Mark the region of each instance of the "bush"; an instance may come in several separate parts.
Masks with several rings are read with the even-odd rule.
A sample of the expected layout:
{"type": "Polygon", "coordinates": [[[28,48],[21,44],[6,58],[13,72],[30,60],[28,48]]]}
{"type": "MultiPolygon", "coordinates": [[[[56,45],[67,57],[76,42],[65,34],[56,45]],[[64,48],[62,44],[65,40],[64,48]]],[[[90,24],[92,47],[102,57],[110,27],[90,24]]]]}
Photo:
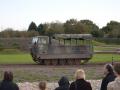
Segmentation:
{"type": "Polygon", "coordinates": [[[18,43],[13,43],[12,46],[13,48],[17,49],[21,48],[20,47],[18,43]]]}
{"type": "Polygon", "coordinates": [[[28,37],[38,36],[40,34],[36,31],[28,31],[30,32],[24,31],[15,31],[7,29],[8,30],[5,30],[1,32],[0,33],[0,38],[10,38],[19,37],[23,38],[28,37]]]}
{"type": "Polygon", "coordinates": [[[96,40],[96,41],[108,44],[118,44],[119,46],[120,42],[120,38],[97,38],[93,39],[96,40]]]}
{"type": "Polygon", "coordinates": [[[103,37],[104,35],[104,33],[100,30],[93,30],[91,33],[93,37],[103,37]]]}
{"type": "Polygon", "coordinates": [[[0,50],[1,52],[4,48],[4,45],[2,44],[0,44],[0,50]]]}

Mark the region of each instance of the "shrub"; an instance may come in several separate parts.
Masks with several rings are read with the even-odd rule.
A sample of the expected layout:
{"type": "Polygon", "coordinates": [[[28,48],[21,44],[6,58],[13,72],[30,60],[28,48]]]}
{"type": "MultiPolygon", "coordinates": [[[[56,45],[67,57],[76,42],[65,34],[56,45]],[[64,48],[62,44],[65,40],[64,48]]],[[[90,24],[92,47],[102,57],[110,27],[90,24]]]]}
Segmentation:
{"type": "Polygon", "coordinates": [[[120,39],[118,38],[97,38],[93,39],[96,40],[96,41],[108,44],[115,44],[120,45],[120,39]]]}
{"type": "Polygon", "coordinates": [[[13,43],[12,46],[12,48],[19,49],[20,47],[18,43],[13,43]]]}
{"type": "Polygon", "coordinates": [[[4,45],[2,44],[0,44],[0,50],[1,52],[4,48],[4,45]]]}

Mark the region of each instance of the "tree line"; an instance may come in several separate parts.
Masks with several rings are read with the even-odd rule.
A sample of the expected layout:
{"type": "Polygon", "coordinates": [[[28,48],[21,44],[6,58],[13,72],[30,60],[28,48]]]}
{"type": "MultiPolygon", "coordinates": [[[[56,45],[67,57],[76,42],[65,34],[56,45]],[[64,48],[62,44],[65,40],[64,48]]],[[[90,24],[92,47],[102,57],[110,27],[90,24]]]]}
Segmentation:
{"type": "Polygon", "coordinates": [[[32,37],[38,35],[45,35],[52,36],[54,34],[92,34],[94,38],[95,37],[102,37],[119,38],[120,36],[120,22],[115,21],[111,21],[106,24],[107,25],[101,28],[98,28],[100,27],[96,25],[93,21],[89,20],[81,20],[79,21],[75,19],[71,19],[69,20],[68,20],[64,23],[59,22],[59,21],[48,23],[41,23],[37,26],[35,22],[32,21],[29,25],[28,30],[24,31],[15,31],[9,28],[1,32],[0,33],[0,37],[32,37]]]}
{"type": "Polygon", "coordinates": [[[79,21],[75,19],[71,19],[69,20],[68,20],[64,23],[62,23],[58,21],[50,23],[43,23],[42,25],[42,23],[37,26],[36,25],[34,22],[31,22],[29,26],[28,31],[36,31],[41,35],[46,35],[59,34],[63,33],[68,34],[91,34],[95,37],[106,37],[115,38],[119,38],[120,36],[120,22],[115,21],[111,21],[107,23],[107,25],[101,28],[98,28],[100,27],[96,25],[93,21],[89,20],[81,20],[79,21]]]}
{"type": "Polygon", "coordinates": [[[13,37],[18,38],[24,38],[28,37],[29,39],[29,37],[38,36],[40,34],[36,31],[33,31],[29,32],[25,30],[21,31],[17,30],[13,30],[12,28],[8,28],[0,32],[0,38],[15,38],[13,37]]]}

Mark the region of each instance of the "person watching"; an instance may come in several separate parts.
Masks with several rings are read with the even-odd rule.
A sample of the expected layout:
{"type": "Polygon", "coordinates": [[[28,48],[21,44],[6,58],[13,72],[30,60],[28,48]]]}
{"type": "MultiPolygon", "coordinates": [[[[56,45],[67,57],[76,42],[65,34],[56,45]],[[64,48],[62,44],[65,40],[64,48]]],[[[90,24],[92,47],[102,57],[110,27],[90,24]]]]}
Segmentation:
{"type": "Polygon", "coordinates": [[[75,73],[75,77],[76,81],[72,82],[70,86],[70,89],[68,90],[92,90],[91,84],[85,80],[85,73],[83,69],[78,69],[75,73]]]}

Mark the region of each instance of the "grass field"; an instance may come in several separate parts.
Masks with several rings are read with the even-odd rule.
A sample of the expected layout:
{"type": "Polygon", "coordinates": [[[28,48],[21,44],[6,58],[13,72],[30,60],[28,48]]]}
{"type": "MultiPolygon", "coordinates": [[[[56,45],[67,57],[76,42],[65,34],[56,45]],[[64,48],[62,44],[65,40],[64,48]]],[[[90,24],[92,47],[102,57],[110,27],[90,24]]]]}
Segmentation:
{"type": "Polygon", "coordinates": [[[110,51],[120,49],[120,45],[103,45],[99,46],[94,46],[94,51],[110,51]]]}
{"type": "MultiPolygon", "coordinates": [[[[0,64],[35,64],[32,60],[31,56],[28,54],[3,54],[1,55],[0,56],[0,64]]],[[[116,61],[120,61],[120,55],[116,54],[95,54],[91,60],[90,59],[89,63],[102,63],[111,62],[112,60],[112,56],[113,58],[113,60],[116,61]]]]}
{"type": "Polygon", "coordinates": [[[113,60],[117,62],[119,62],[120,60],[120,55],[118,54],[95,54],[91,60],[90,59],[90,63],[103,63],[112,62],[112,58],[113,56],[113,60]]]}
{"type": "MultiPolygon", "coordinates": [[[[15,76],[14,80],[17,82],[19,82],[30,81],[30,82],[42,80],[53,81],[58,81],[60,77],[65,75],[66,77],[67,75],[70,80],[73,80],[73,76],[76,69],[79,68],[83,68],[86,72],[86,78],[89,79],[101,79],[103,75],[103,65],[101,66],[97,65],[96,67],[96,65],[92,65],[92,67],[88,65],[88,67],[85,66],[87,65],[82,65],[71,67],[72,66],[68,67],[70,66],[64,68],[63,66],[61,67],[45,67],[37,65],[33,66],[26,65],[25,67],[21,67],[17,66],[15,67],[12,65],[11,67],[10,65],[10,69],[9,66],[5,66],[0,68],[0,79],[1,81],[3,77],[2,73],[3,75],[4,70],[8,70],[8,69],[12,70],[14,73],[14,78],[15,76]]],[[[25,53],[17,51],[11,52],[11,50],[7,50],[0,52],[0,64],[34,64],[36,63],[32,60],[32,58],[29,53],[25,53]]],[[[94,63],[92,64],[101,63],[110,63],[112,60],[112,56],[115,62],[116,61],[120,61],[120,55],[116,54],[95,54],[93,57],[88,63],[94,63]]]]}
{"type": "MultiPolygon", "coordinates": [[[[0,52],[0,64],[35,64],[35,62],[33,62],[31,55],[28,53],[26,53],[16,49],[5,49],[1,51],[0,52]]],[[[93,57],[89,62],[90,63],[102,63],[111,62],[112,60],[112,56],[113,58],[113,60],[116,61],[120,61],[120,55],[118,54],[94,54],[93,57]]],[[[119,48],[119,45],[115,46],[117,45],[112,46],[110,44],[109,46],[105,46],[103,47],[99,46],[95,46],[95,50],[99,49],[100,50],[105,50],[105,48],[109,49],[109,51],[112,47],[112,49],[115,48],[119,48]]]]}
{"type": "Polygon", "coordinates": [[[4,55],[5,54],[1,55],[0,56],[0,64],[34,64],[34,62],[32,60],[31,56],[28,54],[8,54],[4,55]]]}

